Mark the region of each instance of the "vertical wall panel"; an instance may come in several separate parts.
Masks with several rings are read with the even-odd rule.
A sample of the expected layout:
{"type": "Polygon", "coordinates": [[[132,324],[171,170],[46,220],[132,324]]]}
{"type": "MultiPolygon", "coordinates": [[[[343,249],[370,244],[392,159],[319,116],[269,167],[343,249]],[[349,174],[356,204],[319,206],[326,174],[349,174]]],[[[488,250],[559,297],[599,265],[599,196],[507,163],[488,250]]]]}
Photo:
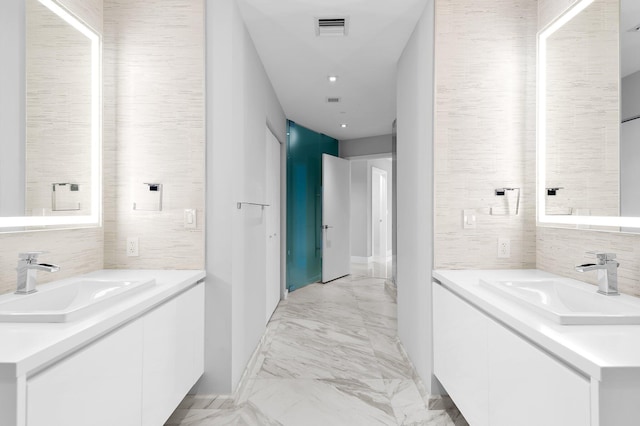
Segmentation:
{"type": "Polygon", "coordinates": [[[105,157],[112,162],[105,164],[105,231],[107,235],[105,247],[105,265],[110,268],[200,269],[204,267],[204,181],[205,177],[204,74],[204,2],[200,0],[105,0],[105,143],[115,145],[115,151],[106,153],[105,157]],[[163,183],[163,210],[159,212],[133,211],[135,189],[146,182],[163,183]],[[185,229],[183,225],[183,209],[197,209],[198,220],[197,229],[185,229]],[[139,257],[126,257],[125,246],[127,237],[139,237],[139,257]]]}
{"type": "Polygon", "coordinates": [[[0,55],[3,59],[3,65],[0,69],[0,133],[2,140],[0,147],[0,216],[16,216],[24,214],[25,200],[25,61],[25,2],[21,0],[4,0],[0,4],[0,55]]]}
{"type": "Polygon", "coordinates": [[[434,1],[428,1],[422,15],[398,62],[397,106],[397,279],[398,335],[429,393],[436,393],[432,381],[432,322],[431,277],[433,266],[433,153],[434,45],[434,1]]]}
{"type": "Polygon", "coordinates": [[[435,268],[458,269],[526,268],[535,265],[535,94],[536,22],[537,0],[437,0],[436,5],[436,43],[435,66],[436,77],[435,132],[435,268]],[[519,214],[515,216],[494,216],[489,214],[490,208],[503,206],[504,199],[494,196],[494,189],[503,187],[519,187],[521,192],[519,214]],[[462,229],[462,213],[465,208],[477,210],[477,229],[462,229]],[[511,258],[497,259],[497,241],[499,237],[511,239],[511,258]]]}
{"type": "Polygon", "coordinates": [[[265,202],[265,124],[271,129],[278,140],[285,141],[286,119],[249,34],[245,27],[236,0],[206,0],[206,61],[207,181],[206,189],[207,200],[206,263],[207,274],[205,327],[206,331],[205,354],[205,376],[199,381],[197,392],[203,394],[230,394],[236,388],[248,362],[265,329],[266,294],[265,280],[266,266],[264,219],[260,207],[249,206],[237,210],[236,203],[240,201],[265,202]]]}

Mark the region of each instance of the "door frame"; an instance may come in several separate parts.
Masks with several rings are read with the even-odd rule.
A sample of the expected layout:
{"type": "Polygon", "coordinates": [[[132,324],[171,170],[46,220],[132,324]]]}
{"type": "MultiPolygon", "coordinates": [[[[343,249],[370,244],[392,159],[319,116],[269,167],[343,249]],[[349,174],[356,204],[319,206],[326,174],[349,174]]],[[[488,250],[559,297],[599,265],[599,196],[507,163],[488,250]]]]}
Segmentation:
{"type": "Polygon", "coordinates": [[[386,262],[388,255],[389,246],[388,235],[388,208],[389,204],[388,195],[388,172],[375,166],[371,166],[371,250],[371,256],[374,261],[386,262]],[[375,204],[374,192],[378,189],[378,200],[382,201],[381,195],[381,181],[384,177],[384,207],[381,202],[375,204]],[[376,211],[382,211],[383,206],[385,211],[383,221],[376,224],[374,219],[376,211]],[[376,230],[380,233],[379,238],[384,241],[384,250],[381,251],[380,256],[376,257],[376,252],[382,248],[380,241],[376,245],[376,230]],[[384,229],[381,225],[384,224],[384,229]]]}
{"type": "Polygon", "coordinates": [[[268,196],[267,201],[270,205],[275,199],[280,202],[276,205],[272,205],[267,209],[267,219],[265,229],[266,244],[267,250],[266,255],[267,259],[266,272],[266,290],[265,305],[267,313],[265,322],[269,321],[278,304],[283,298],[283,291],[282,287],[283,279],[282,258],[283,254],[282,241],[282,144],[273,131],[267,122],[265,134],[265,149],[266,153],[265,160],[266,164],[265,189],[268,196]],[[275,293],[270,293],[270,281],[271,276],[270,272],[277,272],[278,302],[274,308],[271,304],[275,301],[275,293]],[[279,241],[276,252],[270,253],[270,246],[272,246],[272,237],[279,241]],[[277,160],[279,168],[276,170],[270,170],[273,160],[277,160]],[[277,255],[277,263],[270,265],[271,258],[271,254],[277,255]],[[277,180],[277,184],[274,188],[269,186],[272,178],[277,180]],[[276,209],[278,213],[277,217],[272,217],[272,213],[276,209]],[[274,234],[267,235],[270,231],[275,231],[274,234]],[[272,224],[276,229],[271,229],[272,224]],[[271,144],[277,143],[277,147],[271,144]],[[273,188],[273,194],[270,193],[273,188]]]}

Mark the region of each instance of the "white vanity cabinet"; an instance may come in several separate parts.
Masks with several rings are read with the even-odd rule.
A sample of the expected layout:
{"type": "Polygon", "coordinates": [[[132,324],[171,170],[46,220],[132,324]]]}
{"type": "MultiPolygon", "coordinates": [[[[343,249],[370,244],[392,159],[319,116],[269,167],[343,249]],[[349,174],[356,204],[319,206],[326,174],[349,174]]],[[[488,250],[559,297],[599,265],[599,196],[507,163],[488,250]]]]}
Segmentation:
{"type": "Polygon", "coordinates": [[[591,380],[529,342],[508,328],[494,320],[441,285],[434,283],[433,288],[434,324],[434,373],[472,426],[511,426],[516,424],[520,426],[591,426],[591,380]]]}
{"type": "Polygon", "coordinates": [[[117,426],[162,425],[204,371],[204,284],[200,283],[178,295],[32,376],[27,376],[26,393],[26,426],[117,426]]]}
{"type": "Polygon", "coordinates": [[[115,331],[66,358],[27,380],[27,412],[26,421],[28,426],[66,426],[77,425],[110,426],[114,425],[129,426],[139,425],[141,421],[141,405],[142,385],[141,380],[143,347],[141,338],[143,330],[143,321],[137,320],[115,331]]]}
{"type": "Polygon", "coordinates": [[[433,304],[434,308],[434,373],[452,397],[470,425],[489,425],[488,412],[488,360],[487,341],[488,337],[486,316],[460,300],[438,285],[434,284],[433,304]]]}
{"type": "Polygon", "coordinates": [[[591,424],[590,379],[567,366],[498,323],[488,319],[489,385],[489,424],[497,426],[511,426],[515,424],[526,426],[542,425],[551,426],[586,426],[591,424]]]}
{"type": "Polygon", "coordinates": [[[163,424],[202,374],[204,369],[204,285],[201,284],[143,316],[144,328],[144,338],[142,364],[142,426],[155,426],[163,424]]]}

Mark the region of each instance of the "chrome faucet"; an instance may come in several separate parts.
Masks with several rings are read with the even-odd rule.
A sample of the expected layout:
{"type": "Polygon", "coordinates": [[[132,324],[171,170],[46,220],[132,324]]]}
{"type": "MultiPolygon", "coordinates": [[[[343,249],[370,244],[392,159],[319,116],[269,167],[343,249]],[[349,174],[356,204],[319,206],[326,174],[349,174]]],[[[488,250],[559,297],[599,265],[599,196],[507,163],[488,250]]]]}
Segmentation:
{"type": "Polygon", "coordinates": [[[16,294],[29,294],[37,291],[36,287],[37,283],[36,276],[37,270],[40,270],[50,272],[56,272],[60,269],[59,266],[51,264],[37,263],[38,256],[45,252],[27,252],[19,254],[19,258],[18,265],[16,269],[17,273],[17,285],[16,294]]]}
{"type": "Polygon", "coordinates": [[[586,252],[589,254],[595,254],[597,259],[597,263],[584,264],[574,267],[577,272],[598,271],[598,293],[610,296],[619,295],[618,289],[617,270],[619,264],[616,260],[616,255],[612,253],[594,252],[586,252]]]}

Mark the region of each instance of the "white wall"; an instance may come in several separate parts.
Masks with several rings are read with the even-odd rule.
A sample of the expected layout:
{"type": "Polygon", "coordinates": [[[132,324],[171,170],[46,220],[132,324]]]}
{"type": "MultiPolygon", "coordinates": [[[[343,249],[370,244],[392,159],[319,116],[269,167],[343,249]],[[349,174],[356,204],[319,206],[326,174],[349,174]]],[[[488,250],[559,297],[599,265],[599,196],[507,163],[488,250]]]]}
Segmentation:
{"type": "Polygon", "coordinates": [[[621,81],[621,89],[620,93],[621,97],[621,119],[624,120],[640,116],[640,71],[639,71],[624,77],[621,81]]]}
{"type": "Polygon", "coordinates": [[[25,193],[25,77],[25,5],[23,0],[3,0],[0,4],[0,55],[3,64],[0,68],[0,216],[20,216],[24,215],[25,193]]]}
{"type": "MultiPolygon", "coordinates": [[[[392,153],[392,138],[391,133],[387,135],[383,135],[346,140],[339,141],[339,157],[346,158],[369,155],[388,154],[392,153]]],[[[392,123],[389,123],[389,128],[391,131],[392,123]]]]}
{"type": "Polygon", "coordinates": [[[363,261],[370,256],[370,235],[367,231],[369,227],[371,213],[370,208],[370,196],[368,190],[370,186],[370,176],[368,175],[367,160],[351,160],[351,167],[350,210],[350,235],[351,257],[359,259],[352,259],[363,261]]]}
{"type": "Polygon", "coordinates": [[[429,393],[437,392],[432,377],[431,276],[433,261],[433,160],[434,36],[434,0],[429,0],[423,13],[398,63],[397,110],[397,267],[398,335],[429,393]]]}
{"type": "MultiPolygon", "coordinates": [[[[387,172],[387,208],[388,212],[387,223],[387,253],[391,252],[392,248],[392,237],[393,231],[392,227],[393,217],[393,211],[392,207],[393,197],[393,190],[394,184],[393,180],[392,159],[390,158],[383,158],[379,159],[368,160],[369,175],[371,176],[371,172],[372,166],[387,172]]],[[[373,224],[369,228],[371,233],[373,232],[372,228],[373,224]]],[[[372,246],[370,244],[370,250],[372,250],[372,246]]],[[[372,188],[369,192],[372,193],[372,188]]]]}
{"type": "MultiPolygon", "coordinates": [[[[640,70],[621,79],[621,107],[620,116],[622,120],[632,120],[621,124],[620,137],[620,216],[639,216],[640,210],[640,199],[638,195],[640,191],[637,184],[640,173],[637,166],[640,160],[640,126],[640,106],[640,70]]],[[[626,232],[634,232],[637,230],[627,229],[626,232]]]]}
{"type": "Polygon", "coordinates": [[[350,233],[351,251],[352,260],[362,261],[372,256],[372,166],[387,172],[388,227],[387,231],[388,251],[391,251],[392,233],[392,195],[393,187],[392,164],[391,159],[361,160],[355,159],[351,160],[351,190],[350,205],[351,229],[350,233]]]}
{"type": "Polygon", "coordinates": [[[236,201],[263,202],[265,190],[265,126],[268,122],[279,141],[285,141],[285,117],[244,24],[235,0],[208,0],[206,4],[207,99],[207,208],[206,265],[207,269],[205,375],[195,390],[200,394],[228,394],[235,389],[248,361],[265,329],[265,268],[264,218],[258,207],[236,209],[236,201]]]}
{"type": "MultiPolygon", "coordinates": [[[[640,186],[637,185],[640,180],[640,170],[638,167],[640,160],[640,117],[621,124],[620,129],[620,215],[624,217],[635,216],[640,216],[640,186]]],[[[633,228],[629,229],[622,229],[626,232],[637,232],[638,230],[633,228]]]]}

